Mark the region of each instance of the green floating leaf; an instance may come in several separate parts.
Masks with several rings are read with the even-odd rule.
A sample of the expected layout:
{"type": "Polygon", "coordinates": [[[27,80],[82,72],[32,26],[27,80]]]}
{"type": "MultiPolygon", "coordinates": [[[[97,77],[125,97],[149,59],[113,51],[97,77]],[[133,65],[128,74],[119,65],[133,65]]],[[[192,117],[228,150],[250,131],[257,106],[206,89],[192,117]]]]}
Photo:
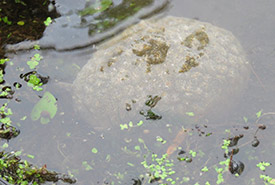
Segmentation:
{"type": "Polygon", "coordinates": [[[208,172],[210,170],[206,167],[208,166],[206,166],[200,170],[203,172],[208,172]]]}
{"type": "Polygon", "coordinates": [[[28,154],[27,157],[33,159],[35,158],[34,155],[28,154]]]}
{"type": "Polygon", "coordinates": [[[132,163],[128,162],[127,164],[132,167],[136,166],[132,163]]]}
{"type": "Polygon", "coordinates": [[[47,17],[47,18],[44,22],[45,26],[49,26],[52,22],[52,21],[51,17],[47,17]]]}
{"type": "Polygon", "coordinates": [[[257,167],[261,168],[260,169],[260,170],[265,171],[266,167],[267,167],[271,165],[269,162],[261,162],[257,164],[257,167]]]}
{"type": "Polygon", "coordinates": [[[4,59],[0,59],[0,64],[4,64],[6,62],[10,60],[11,59],[6,58],[4,59]]]}
{"type": "Polygon", "coordinates": [[[2,146],[3,149],[7,148],[9,146],[8,143],[4,143],[2,146]]]}
{"type": "Polygon", "coordinates": [[[25,119],[26,121],[27,116],[23,116],[20,120],[24,121],[25,119]]]}
{"type": "Polygon", "coordinates": [[[93,154],[94,152],[95,154],[99,151],[95,148],[92,148],[91,152],[92,151],[93,154]]]}
{"type": "Polygon", "coordinates": [[[143,121],[141,119],[137,124],[137,126],[141,126],[143,123],[143,121]]]}
{"type": "Polygon", "coordinates": [[[195,114],[192,112],[186,112],[187,115],[193,117],[195,114]]]}
{"type": "Polygon", "coordinates": [[[128,129],[128,125],[126,124],[120,124],[121,131],[122,130],[128,129]]]}
{"type": "Polygon", "coordinates": [[[26,23],[23,21],[18,21],[17,24],[21,26],[22,26],[26,23]]]}
{"type": "Polygon", "coordinates": [[[139,143],[144,143],[144,140],[140,138],[138,138],[139,143]]]}
{"type": "Polygon", "coordinates": [[[262,115],[262,111],[264,110],[261,110],[256,113],[257,118],[258,118],[262,115]]]}
{"type": "Polygon", "coordinates": [[[136,149],[134,150],[141,151],[141,149],[139,145],[137,145],[134,147],[136,149]]]}
{"type": "Polygon", "coordinates": [[[35,46],[34,44],[34,49],[36,50],[40,50],[40,45],[36,44],[35,46]]]}
{"type": "Polygon", "coordinates": [[[248,122],[248,118],[244,116],[243,119],[245,122],[246,124],[248,122]]]}
{"type": "Polygon", "coordinates": [[[133,122],[131,121],[128,123],[129,127],[133,127],[133,122]]]}
{"type": "Polygon", "coordinates": [[[27,66],[28,65],[30,69],[32,69],[36,68],[37,65],[39,65],[39,61],[40,61],[44,58],[39,54],[38,53],[34,54],[34,55],[31,59],[31,60],[27,62],[27,66]]]}
{"type": "Polygon", "coordinates": [[[31,75],[30,75],[28,83],[30,83],[34,86],[38,86],[39,85],[41,80],[35,75],[33,74],[31,75]]]}
{"type": "Polygon", "coordinates": [[[57,110],[56,98],[49,92],[45,92],[43,96],[34,107],[31,113],[31,118],[34,122],[35,121],[39,119],[42,124],[46,124],[51,120],[49,119],[53,119],[56,114],[57,110]]]}

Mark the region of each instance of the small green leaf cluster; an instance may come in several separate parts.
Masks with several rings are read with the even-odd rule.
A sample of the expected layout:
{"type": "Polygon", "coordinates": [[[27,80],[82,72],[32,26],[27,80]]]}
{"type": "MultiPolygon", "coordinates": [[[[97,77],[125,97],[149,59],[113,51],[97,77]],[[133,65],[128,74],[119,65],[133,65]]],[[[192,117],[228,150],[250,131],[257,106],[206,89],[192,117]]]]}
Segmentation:
{"type": "Polygon", "coordinates": [[[34,55],[31,59],[31,60],[27,62],[28,65],[30,69],[32,69],[37,68],[35,67],[39,64],[39,60],[40,61],[44,58],[39,54],[38,53],[34,54],[34,55]]]}
{"type": "MultiPolygon", "coordinates": [[[[267,175],[261,174],[260,173],[260,178],[262,179],[269,184],[271,184],[275,185],[275,178],[273,178],[267,175]]],[[[261,162],[256,165],[261,171],[265,171],[266,169],[266,167],[268,167],[272,164],[268,162],[263,162],[265,161],[261,162]]]]}
{"type": "Polygon", "coordinates": [[[7,19],[9,18],[6,16],[4,17],[0,17],[0,22],[2,22],[2,20],[5,24],[10,25],[13,23],[7,19]]]}
{"type": "MultiPolygon", "coordinates": [[[[3,81],[4,73],[3,75],[3,70],[4,69],[0,68],[0,84],[3,83],[4,79],[3,81]]],[[[0,59],[0,65],[3,65],[11,59],[6,58],[4,59],[0,59]]]]}
{"type": "Polygon", "coordinates": [[[157,141],[162,143],[163,144],[167,143],[167,141],[160,136],[157,136],[156,139],[157,141]]]}
{"type": "Polygon", "coordinates": [[[224,170],[225,169],[216,167],[215,169],[218,174],[216,183],[218,184],[222,184],[220,183],[224,182],[223,174],[224,170]]]}
{"type": "MultiPolygon", "coordinates": [[[[33,74],[31,74],[28,78],[28,86],[32,87],[33,89],[33,90],[37,91],[41,91],[43,90],[41,86],[44,84],[42,83],[40,78],[36,75],[36,71],[34,71],[33,74]]],[[[43,58],[40,54],[36,53],[31,59],[30,61],[27,61],[27,65],[28,65],[30,69],[35,69],[39,64],[39,63],[43,58]]],[[[36,49],[40,49],[40,47],[36,45],[35,46],[36,49]]]]}
{"type": "Polygon", "coordinates": [[[269,162],[261,162],[256,165],[256,166],[260,168],[260,170],[264,171],[267,169],[265,168],[271,165],[269,162]]]}
{"type": "Polygon", "coordinates": [[[192,162],[192,158],[195,158],[197,156],[197,152],[196,152],[192,150],[189,151],[189,156],[180,157],[176,158],[180,161],[184,161],[188,163],[192,162]]]}
{"type": "Polygon", "coordinates": [[[139,121],[135,126],[131,120],[128,124],[120,124],[120,129],[123,130],[128,130],[130,128],[134,127],[138,127],[142,125],[143,123],[142,119],[141,121],[139,121]]]}
{"type": "Polygon", "coordinates": [[[172,168],[174,165],[173,160],[169,160],[168,158],[168,154],[163,154],[159,159],[156,153],[151,155],[152,164],[149,165],[146,160],[146,159],[142,162],[140,163],[149,171],[150,177],[149,183],[150,182],[157,180],[162,180],[174,184],[177,182],[168,176],[170,176],[176,173],[175,172],[172,168]]]}
{"type": "Polygon", "coordinates": [[[34,74],[31,74],[29,77],[28,86],[32,87],[33,89],[33,90],[37,91],[41,91],[44,89],[40,87],[43,85],[43,84],[39,78],[34,74]]]}
{"type": "Polygon", "coordinates": [[[186,116],[187,115],[191,117],[195,116],[194,112],[186,112],[186,116]]]}
{"type": "Polygon", "coordinates": [[[51,17],[47,17],[47,18],[44,22],[45,25],[48,26],[52,23],[52,21],[51,17]]]}
{"type": "Polygon", "coordinates": [[[208,172],[209,170],[207,166],[204,167],[200,170],[203,172],[208,172]]]}
{"type": "MultiPolygon", "coordinates": [[[[216,183],[219,184],[223,183],[224,182],[223,173],[228,169],[230,161],[229,157],[228,159],[219,162],[219,165],[223,166],[221,167],[216,166],[215,169],[218,174],[217,176],[217,180],[216,183]]],[[[228,148],[230,144],[230,140],[223,140],[223,144],[221,148],[224,150],[225,150],[225,154],[228,154],[229,148],[228,148]]]]}
{"type": "Polygon", "coordinates": [[[0,152],[0,169],[1,173],[0,177],[5,180],[12,184],[16,184],[25,185],[32,183],[33,185],[37,185],[45,182],[46,181],[55,182],[59,180],[70,183],[75,183],[75,179],[50,171],[47,170],[45,164],[43,167],[39,168],[34,166],[27,161],[25,160],[21,160],[19,156],[22,153],[20,152],[5,153],[4,151],[0,152]]]}
{"type": "Polygon", "coordinates": [[[4,124],[11,125],[11,121],[9,117],[7,117],[13,114],[13,113],[11,109],[6,107],[8,106],[7,105],[9,104],[5,103],[4,103],[0,109],[0,113],[1,117],[0,122],[4,124]]]}
{"type": "Polygon", "coordinates": [[[0,138],[9,140],[10,139],[19,135],[20,131],[16,129],[16,128],[12,126],[12,122],[9,116],[13,114],[11,109],[7,107],[8,104],[6,103],[1,106],[3,107],[0,107],[0,121],[1,125],[0,132],[0,138]]]}
{"type": "Polygon", "coordinates": [[[265,175],[261,174],[260,177],[262,179],[266,182],[270,184],[275,185],[275,179],[267,175],[265,175]]]}
{"type": "Polygon", "coordinates": [[[224,150],[225,150],[225,154],[228,154],[229,148],[228,148],[230,144],[230,140],[223,140],[223,144],[221,148],[224,150]]]}
{"type": "Polygon", "coordinates": [[[262,114],[262,111],[264,110],[261,110],[256,113],[257,118],[260,118],[262,114]]]}
{"type": "Polygon", "coordinates": [[[93,151],[91,152],[95,154],[99,152],[98,151],[97,148],[94,147],[94,149],[93,147],[91,151],[93,151]]]}
{"type": "Polygon", "coordinates": [[[4,88],[2,88],[2,90],[0,94],[0,98],[12,99],[10,98],[12,98],[12,94],[15,92],[10,88],[12,87],[7,86],[4,88]]]}

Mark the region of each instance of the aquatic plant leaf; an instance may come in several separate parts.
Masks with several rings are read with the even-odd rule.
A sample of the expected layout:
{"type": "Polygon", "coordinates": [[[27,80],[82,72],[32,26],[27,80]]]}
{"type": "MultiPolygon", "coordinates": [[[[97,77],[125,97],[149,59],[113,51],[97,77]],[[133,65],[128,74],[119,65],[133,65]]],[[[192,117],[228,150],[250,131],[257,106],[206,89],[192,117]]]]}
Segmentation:
{"type": "Polygon", "coordinates": [[[36,44],[35,46],[34,44],[34,49],[36,50],[40,50],[40,45],[36,44]]]}
{"type": "Polygon", "coordinates": [[[256,113],[257,118],[261,117],[262,113],[263,110],[261,110],[256,113]]]}
{"type": "Polygon", "coordinates": [[[92,150],[92,153],[96,154],[98,151],[96,148],[92,148],[91,152],[92,150]]]}
{"type": "Polygon", "coordinates": [[[55,115],[57,111],[57,109],[56,98],[49,92],[45,92],[43,96],[34,107],[31,113],[31,118],[34,122],[35,121],[39,119],[42,124],[45,124],[49,122],[55,115]]]}
{"type": "Polygon", "coordinates": [[[4,64],[6,62],[10,60],[11,59],[6,58],[4,59],[0,59],[0,64],[4,64]]]}
{"type": "Polygon", "coordinates": [[[38,79],[36,75],[30,75],[28,83],[30,83],[34,85],[35,86],[39,85],[40,81],[39,77],[38,79]]]}
{"type": "Polygon", "coordinates": [[[186,112],[186,116],[187,115],[192,117],[196,115],[192,112],[186,112]]]}
{"type": "Polygon", "coordinates": [[[49,26],[52,22],[52,21],[51,17],[47,17],[47,18],[44,22],[45,26],[49,26]]]}
{"type": "Polygon", "coordinates": [[[27,62],[27,66],[28,65],[30,69],[32,69],[36,68],[37,65],[39,65],[39,61],[40,61],[44,58],[39,54],[38,53],[34,54],[34,55],[31,59],[31,60],[27,62]]]}
{"type": "Polygon", "coordinates": [[[17,24],[21,26],[22,26],[26,23],[23,21],[18,21],[17,24]]]}
{"type": "Polygon", "coordinates": [[[28,154],[27,157],[33,159],[35,158],[34,155],[28,154]]]}
{"type": "Polygon", "coordinates": [[[128,129],[128,125],[126,124],[120,124],[121,131],[122,130],[128,129]]]}
{"type": "Polygon", "coordinates": [[[142,119],[141,121],[138,122],[140,123],[137,123],[137,126],[141,126],[143,123],[142,119]]]}

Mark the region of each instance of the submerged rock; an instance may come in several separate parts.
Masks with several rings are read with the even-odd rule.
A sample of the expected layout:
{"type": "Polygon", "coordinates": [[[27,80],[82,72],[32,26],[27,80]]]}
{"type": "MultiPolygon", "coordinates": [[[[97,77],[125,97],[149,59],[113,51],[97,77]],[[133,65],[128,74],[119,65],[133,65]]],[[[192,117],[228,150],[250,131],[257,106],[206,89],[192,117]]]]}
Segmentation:
{"type": "Polygon", "coordinates": [[[207,23],[189,19],[169,16],[160,19],[152,18],[141,22],[128,28],[124,31],[101,45],[90,60],[81,70],[73,84],[73,97],[76,109],[80,116],[95,127],[104,128],[119,124],[135,117],[146,107],[145,103],[148,102],[148,97],[155,97],[157,101],[153,107],[149,106],[149,110],[155,110],[159,113],[165,112],[165,114],[173,116],[177,115],[184,117],[186,112],[193,112],[196,119],[221,109],[225,106],[243,90],[249,75],[248,64],[243,50],[239,42],[230,32],[207,23]]]}

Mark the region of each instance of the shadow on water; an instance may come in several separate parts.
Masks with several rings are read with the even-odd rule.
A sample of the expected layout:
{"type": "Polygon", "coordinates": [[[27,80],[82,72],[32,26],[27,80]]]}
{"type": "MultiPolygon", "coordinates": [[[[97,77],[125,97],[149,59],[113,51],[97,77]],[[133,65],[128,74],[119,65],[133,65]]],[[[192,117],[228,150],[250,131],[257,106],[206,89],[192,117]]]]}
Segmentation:
{"type": "MultiPolygon", "coordinates": [[[[77,179],[77,184],[158,184],[163,183],[172,184],[173,179],[178,184],[208,183],[213,184],[224,181],[228,184],[260,184],[264,181],[274,182],[274,166],[259,162],[274,163],[274,104],[274,66],[272,62],[275,57],[275,41],[273,35],[275,16],[271,8],[274,2],[263,2],[259,4],[255,1],[246,1],[242,2],[234,1],[227,2],[209,1],[172,1],[169,9],[165,9],[166,14],[195,18],[215,24],[230,30],[241,40],[256,75],[252,74],[245,94],[232,110],[227,112],[217,120],[202,119],[190,125],[189,120],[182,120],[176,116],[171,117],[164,112],[160,120],[147,120],[141,114],[134,118],[131,123],[121,120],[121,124],[113,128],[99,131],[79,119],[73,110],[72,100],[69,93],[60,94],[67,86],[62,86],[56,89],[55,80],[61,81],[72,82],[77,73],[90,57],[95,49],[92,45],[106,36],[110,36],[122,28],[119,26],[112,31],[109,26],[117,25],[117,18],[107,24],[103,20],[113,20],[109,17],[120,16],[116,11],[121,5],[127,5],[125,15],[130,16],[127,12],[130,8],[134,14],[140,7],[135,9],[128,4],[133,1],[115,1],[107,11],[97,12],[92,15],[87,15],[87,9],[92,12],[98,7],[94,2],[86,3],[82,1],[66,3],[56,0],[55,7],[49,14],[48,10],[49,4],[39,10],[45,10],[45,17],[37,16],[36,11],[37,7],[30,7],[31,19],[18,20],[8,16],[8,19],[15,27],[8,32],[2,30],[9,30],[9,23],[1,23],[1,46],[17,43],[23,40],[40,40],[42,50],[28,50],[35,42],[8,47],[9,52],[17,50],[16,54],[8,53],[7,57],[11,58],[13,66],[8,63],[4,69],[4,86],[11,86],[14,93],[8,104],[15,114],[10,116],[13,122],[20,130],[20,135],[8,142],[8,151],[22,151],[22,158],[40,166],[47,164],[49,169],[54,169],[60,172],[74,175],[77,179]],[[40,120],[32,121],[30,117],[31,110],[41,98],[46,90],[50,92],[57,98],[58,110],[56,116],[47,124],[41,124],[40,120]],[[19,74],[26,74],[32,71],[26,63],[37,53],[43,56],[42,62],[34,69],[43,76],[50,76],[49,82],[42,86],[43,92],[35,92],[24,80],[19,78],[19,74]],[[46,30],[42,22],[49,16],[53,18],[58,17],[58,11],[61,16],[51,25],[46,30]],[[33,29],[33,16],[40,18],[38,30],[33,29]],[[24,21],[27,28],[21,30],[18,21],[24,21]],[[64,50],[73,50],[65,53],[45,49],[64,50]],[[14,81],[20,83],[23,87],[17,88],[13,85],[14,81]],[[97,32],[104,32],[106,28],[106,35],[101,37],[97,32]],[[13,33],[9,39],[7,35],[11,32],[13,33]],[[78,12],[82,12],[82,16],[77,16],[78,12]],[[30,159],[29,154],[36,157],[30,159]],[[66,27],[68,32],[64,31],[66,27]],[[26,114],[27,118],[23,119],[26,114]],[[229,145],[226,140],[230,141],[229,145]]],[[[141,12],[134,15],[134,19],[120,25],[124,27],[134,23],[154,11],[162,9],[163,2],[145,1],[141,12]]],[[[1,1],[1,18],[8,14],[10,4],[1,1]]],[[[5,54],[5,50],[1,47],[2,58],[5,54]]],[[[0,99],[4,104],[7,99],[0,99]]],[[[187,116],[192,117],[191,111],[187,116]]]]}

